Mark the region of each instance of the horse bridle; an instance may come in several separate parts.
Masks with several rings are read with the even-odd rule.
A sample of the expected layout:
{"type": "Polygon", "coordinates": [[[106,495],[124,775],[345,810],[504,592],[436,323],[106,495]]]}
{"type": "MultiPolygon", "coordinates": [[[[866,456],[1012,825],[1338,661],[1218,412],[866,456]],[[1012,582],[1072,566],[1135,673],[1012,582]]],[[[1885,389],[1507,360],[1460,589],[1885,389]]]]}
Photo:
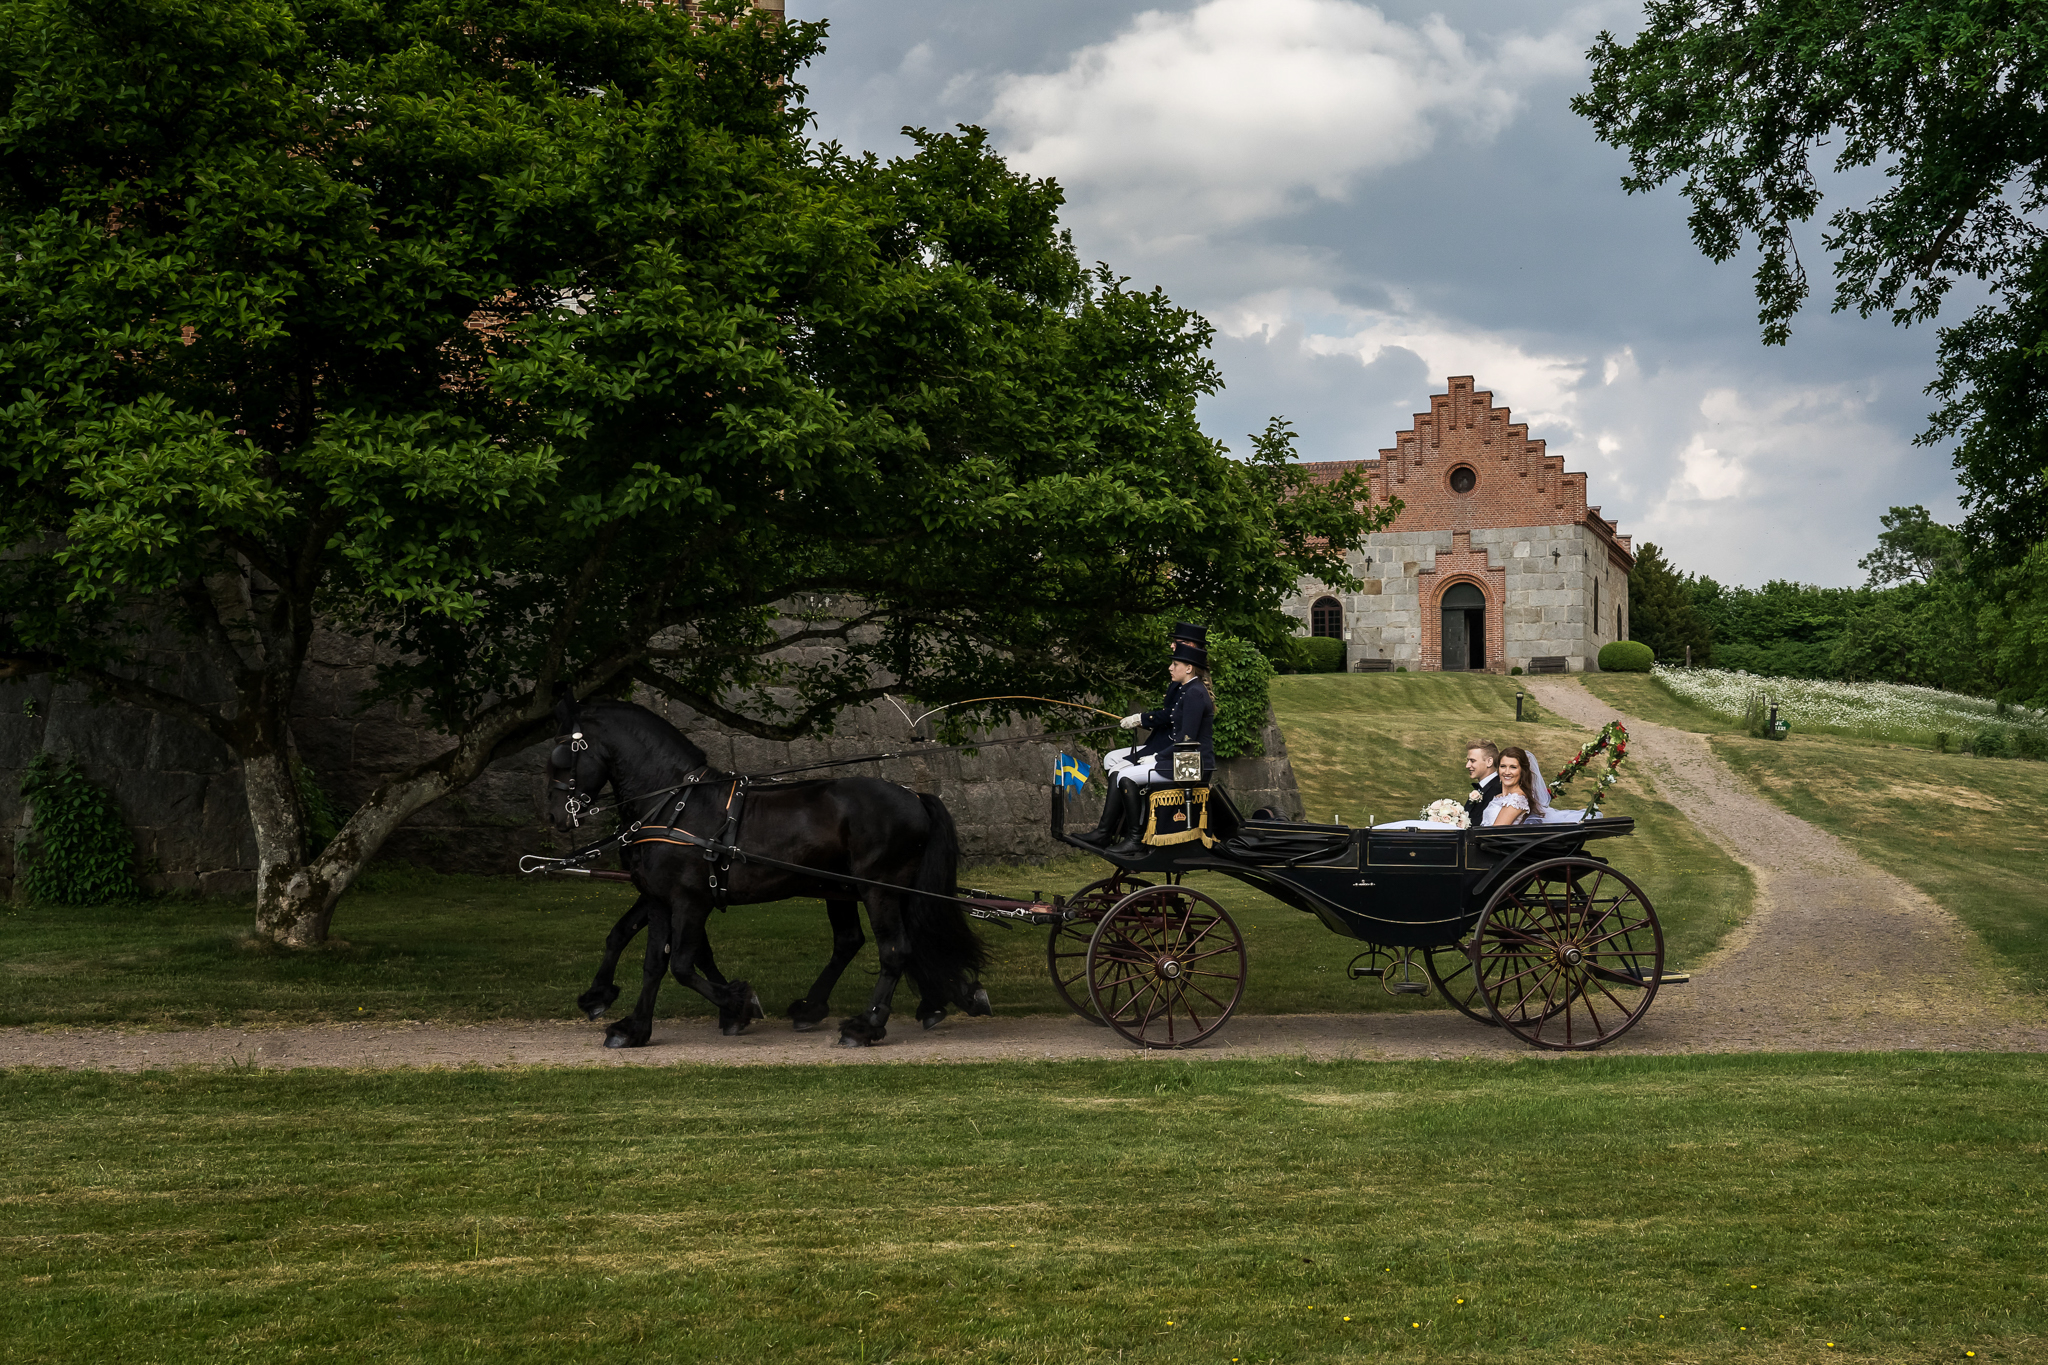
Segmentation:
{"type": "MultiPolygon", "coordinates": [[[[577,754],[590,748],[589,742],[581,730],[555,736],[556,745],[549,757],[550,767],[566,772],[566,779],[550,778],[550,790],[567,793],[563,813],[570,819],[572,828],[579,828],[584,817],[594,818],[603,813],[595,791],[586,798],[576,784],[577,754]]],[[[653,797],[657,801],[679,790],[696,785],[696,779],[710,768],[705,764],[687,773],[681,782],[656,791],[631,795],[615,794],[615,805],[623,807],[629,802],[653,797]]],[[[640,828],[637,821],[632,828],[640,828]]]]}

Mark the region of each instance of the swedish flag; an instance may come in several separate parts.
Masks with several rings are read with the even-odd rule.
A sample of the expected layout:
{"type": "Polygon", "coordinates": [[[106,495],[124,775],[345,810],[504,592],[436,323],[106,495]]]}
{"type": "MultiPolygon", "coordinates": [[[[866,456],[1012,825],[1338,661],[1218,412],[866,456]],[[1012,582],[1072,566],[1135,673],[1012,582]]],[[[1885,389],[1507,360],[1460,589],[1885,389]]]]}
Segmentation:
{"type": "Polygon", "coordinates": [[[1054,782],[1057,787],[1077,792],[1083,789],[1091,771],[1088,765],[1063,751],[1056,759],[1054,782]]]}

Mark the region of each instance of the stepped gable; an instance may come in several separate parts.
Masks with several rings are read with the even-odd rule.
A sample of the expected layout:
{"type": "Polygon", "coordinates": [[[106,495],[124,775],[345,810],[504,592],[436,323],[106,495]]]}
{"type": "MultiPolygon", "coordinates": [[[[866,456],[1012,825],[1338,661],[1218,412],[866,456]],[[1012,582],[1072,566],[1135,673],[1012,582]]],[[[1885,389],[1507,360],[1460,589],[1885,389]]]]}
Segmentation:
{"type": "Polygon", "coordinates": [[[1565,470],[1563,457],[1549,456],[1543,439],[1529,439],[1527,425],[1514,422],[1509,408],[1494,406],[1490,391],[1478,390],[1470,375],[1449,377],[1446,391],[1432,396],[1428,411],[1414,414],[1412,427],[1395,434],[1395,444],[1374,460],[1304,462],[1303,467],[1320,484],[1354,471],[1366,474],[1375,501],[1398,497],[1405,506],[1389,532],[1468,531],[1554,525],[1584,525],[1605,543],[1611,561],[1626,573],[1634,564],[1631,541],[1587,502],[1586,474],[1565,470]]]}

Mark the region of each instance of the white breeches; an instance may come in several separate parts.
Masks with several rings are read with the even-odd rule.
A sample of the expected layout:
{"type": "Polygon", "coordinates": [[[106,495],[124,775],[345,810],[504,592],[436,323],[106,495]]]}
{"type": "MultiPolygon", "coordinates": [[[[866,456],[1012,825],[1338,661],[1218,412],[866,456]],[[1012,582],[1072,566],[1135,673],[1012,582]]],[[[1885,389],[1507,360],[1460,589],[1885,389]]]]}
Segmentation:
{"type": "Polygon", "coordinates": [[[1103,760],[1104,769],[1110,781],[1127,780],[1140,787],[1168,783],[1171,779],[1157,771],[1155,755],[1143,755],[1133,760],[1133,752],[1136,745],[1105,754],[1103,760]]]}

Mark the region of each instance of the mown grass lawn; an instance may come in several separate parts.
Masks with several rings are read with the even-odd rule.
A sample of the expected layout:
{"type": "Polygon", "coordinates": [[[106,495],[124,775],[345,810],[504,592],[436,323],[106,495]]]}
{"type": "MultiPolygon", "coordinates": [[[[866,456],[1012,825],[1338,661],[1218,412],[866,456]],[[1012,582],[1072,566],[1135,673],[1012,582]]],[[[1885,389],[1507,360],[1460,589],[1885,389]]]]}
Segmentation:
{"type": "Polygon", "coordinates": [[[1588,675],[1584,685],[1619,709],[1655,721],[1709,735],[1714,751],[1779,806],[1846,840],[1863,856],[1919,888],[1963,920],[2001,960],[2017,990],[2048,994],[2048,828],[2040,819],[2048,804],[2048,763],[1939,754],[1916,746],[1844,735],[1804,733],[1797,727],[1781,742],[1742,735],[1738,722],[1678,700],[1654,678],[1638,675],[1588,675]]]}
{"type": "MultiPolygon", "coordinates": [[[[338,942],[314,952],[283,952],[251,942],[249,906],[227,899],[177,899],[84,911],[0,904],[0,1024],[176,1026],[394,1020],[474,1021],[579,1017],[573,1003],[596,969],[606,931],[634,900],[630,887],[576,882],[416,874],[381,877],[345,902],[335,924],[338,942]]],[[[1394,997],[1345,977],[1344,967],[1361,946],[1329,934],[1317,921],[1218,875],[1190,879],[1227,906],[1245,931],[1252,963],[1243,1010],[1253,1013],[1360,1012],[1436,1007],[1436,1001],[1394,997]]],[[[805,993],[830,952],[829,932],[821,903],[796,901],[732,909],[711,919],[710,932],[721,969],[752,981],[771,1015],[805,993]]],[[[1043,929],[983,925],[993,964],[984,977],[999,1014],[1067,1013],[1049,982],[1043,929]]],[[[963,878],[968,884],[1013,892],[1069,893],[1109,870],[1097,859],[1076,856],[1038,867],[977,867],[963,878]]],[[[871,943],[843,978],[832,1000],[841,1016],[865,1007],[877,960],[871,943]]],[[[670,981],[661,996],[660,1017],[711,1017],[709,1004],[670,981]]],[[[620,966],[627,1002],[637,989],[642,958],[637,940],[620,966]]],[[[916,1002],[913,987],[899,988],[896,1008],[908,1011],[916,1002]]],[[[773,1017],[756,1028],[787,1028],[773,1017]]]]}
{"type": "Polygon", "coordinates": [[[1903,1054],[1386,1064],[1132,1060],[1006,1066],[105,1074],[0,1073],[0,1352],[11,1362],[265,1360],[833,1362],[1806,1361],[2038,1361],[2048,1356],[2040,1104],[2048,1058],[1903,1054]]]}

